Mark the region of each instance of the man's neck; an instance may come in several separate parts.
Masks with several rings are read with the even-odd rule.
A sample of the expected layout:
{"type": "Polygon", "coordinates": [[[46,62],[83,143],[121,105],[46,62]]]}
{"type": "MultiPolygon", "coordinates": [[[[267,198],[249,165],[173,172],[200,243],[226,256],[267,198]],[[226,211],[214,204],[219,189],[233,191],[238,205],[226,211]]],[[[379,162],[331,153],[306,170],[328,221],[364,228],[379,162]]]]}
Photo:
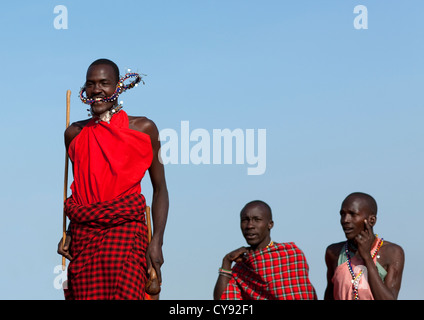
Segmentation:
{"type": "Polygon", "coordinates": [[[260,250],[268,247],[272,242],[270,238],[267,238],[266,241],[263,242],[255,246],[250,246],[250,250],[254,251],[256,250],[260,250]]]}
{"type": "Polygon", "coordinates": [[[96,114],[92,115],[100,119],[101,121],[108,122],[110,121],[115,112],[112,110],[117,109],[116,111],[119,111],[120,108],[118,109],[117,110],[118,104],[115,104],[109,109],[99,115],[96,114]]]}

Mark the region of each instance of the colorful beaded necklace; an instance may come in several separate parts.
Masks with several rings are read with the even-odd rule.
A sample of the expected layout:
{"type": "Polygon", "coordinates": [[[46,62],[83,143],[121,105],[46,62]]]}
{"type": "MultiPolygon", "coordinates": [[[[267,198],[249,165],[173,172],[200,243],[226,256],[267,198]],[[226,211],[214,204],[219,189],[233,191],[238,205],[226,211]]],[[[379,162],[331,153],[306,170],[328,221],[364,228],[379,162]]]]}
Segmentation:
{"type": "Polygon", "coordinates": [[[93,113],[91,108],[86,110],[89,111],[88,117],[89,116],[91,116],[97,118],[97,120],[95,120],[95,123],[99,123],[101,121],[108,122],[106,123],[110,124],[110,121],[113,115],[117,114],[123,107],[122,105],[122,101],[121,100],[121,104],[113,106],[108,112],[103,115],[103,118],[100,117],[96,115],[96,117],[93,113]]]}
{"type": "Polygon", "coordinates": [[[138,83],[142,82],[144,85],[144,82],[141,75],[137,73],[133,73],[129,72],[129,73],[125,74],[125,76],[121,77],[117,85],[114,93],[109,97],[92,99],[90,98],[84,97],[84,92],[86,91],[86,87],[84,86],[81,88],[79,96],[82,102],[86,104],[91,104],[95,102],[108,102],[115,101],[121,93],[125,92],[126,90],[131,89],[134,87],[138,86],[138,83]],[[130,78],[136,78],[126,86],[124,82],[130,78]]]}
{"type": "MultiPolygon", "coordinates": [[[[359,285],[359,281],[361,277],[363,274],[363,270],[362,270],[355,276],[351,263],[351,259],[348,248],[348,241],[346,241],[345,246],[345,250],[347,257],[347,264],[352,277],[352,287],[353,293],[352,291],[353,299],[355,300],[359,300],[359,289],[358,291],[359,285]]],[[[380,238],[377,247],[373,253],[372,256],[373,260],[375,256],[383,244],[383,238],[380,238]]],[[[378,235],[375,236],[378,238],[378,235]]]]}

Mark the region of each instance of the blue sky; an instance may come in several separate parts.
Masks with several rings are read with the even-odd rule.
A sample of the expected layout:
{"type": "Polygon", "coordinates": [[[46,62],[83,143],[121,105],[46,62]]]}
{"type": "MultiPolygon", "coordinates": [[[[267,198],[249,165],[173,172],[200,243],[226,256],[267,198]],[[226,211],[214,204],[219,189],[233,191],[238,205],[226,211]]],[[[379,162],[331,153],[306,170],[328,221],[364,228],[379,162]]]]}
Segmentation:
{"type": "MultiPolygon", "coordinates": [[[[1,167],[0,191],[2,222],[0,226],[0,299],[63,299],[63,292],[54,288],[54,268],[62,262],[56,251],[61,236],[64,159],[65,99],[66,90],[71,90],[71,121],[87,118],[86,106],[78,100],[78,92],[84,81],[87,67],[95,59],[103,57],[114,60],[124,74],[126,68],[146,74],[146,84],[121,95],[125,109],[129,115],[145,115],[154,121],[160,130],[167,128],[180,132],[182,121],[189,121],[191,130],[203,128],[212,134],[214,129],[266,129],[266,172],[260,176],[247,175],[247,164],[170,164],[165,167],[170,199],[169,217],[165,236],[162,299],[211,299],[218,269],[225,254],[245,244],[239,229],[239,213],[244,204],[255,199],[265,200],[272,208],[275,222],[271,237],[278,242],[294,241],[305,252],[310,268],[310,278],[322,300],[326,284],[325,249],[330,244],[345,239],[339,223],[340,203],[350,193],[356,191],[368,192],[375,197],[380,207],[375,231],[383,238],[401,245],[405,251],[406,261],[399,299],[424,299],[424,286],[422,248],[424,157],[423,138],[424,26],[422,1],[313,1],[190,0],[130,1],[46,1],[17,1],[4,4],[0,13],[3,104],[0,129],[1,167]],[[368,30],[354,29],[354,7],[361,4],[368,8],[368,30]],[[53,9],[62,4],[68,9],[68,30],[55,30],[53,9]]],[[[143,193],[150,202],[152,190],[148,174],[142,184],[143,193]]]]}

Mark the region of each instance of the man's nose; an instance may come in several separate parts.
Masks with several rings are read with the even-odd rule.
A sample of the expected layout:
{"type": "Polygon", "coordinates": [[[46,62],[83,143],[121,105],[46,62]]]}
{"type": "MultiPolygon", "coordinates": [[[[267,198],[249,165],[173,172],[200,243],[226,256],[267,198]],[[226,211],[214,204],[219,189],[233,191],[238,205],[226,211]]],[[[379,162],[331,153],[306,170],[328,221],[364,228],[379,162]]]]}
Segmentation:
{"type": "Polygon", "coordinates": [[[341,224],[345,224],[350,222],[350,215],[348,214],[342,214],[340,220],[341,224]]]}
{"type": "Polygon", "coordinates": [[[94,94],[95,93],[100,93],[102,91],[101,88],[100,84],[94,84],[92,88],[94,94]]]}

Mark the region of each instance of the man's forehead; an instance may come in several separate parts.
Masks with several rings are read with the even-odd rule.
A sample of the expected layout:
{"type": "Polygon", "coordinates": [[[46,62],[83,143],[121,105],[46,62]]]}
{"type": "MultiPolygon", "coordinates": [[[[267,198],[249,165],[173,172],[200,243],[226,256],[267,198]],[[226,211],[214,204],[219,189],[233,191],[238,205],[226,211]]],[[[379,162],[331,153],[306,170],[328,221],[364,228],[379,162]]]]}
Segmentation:
{"type": "Polygon", "coordinates": [[[261,205],[257,204],[253,204],[255,205],[248,206],[242,211],[240,216],[243,217],[263,217],[267,215],[268,213],[266,209],[261,205]]]}
{"type": "Polygon", "coordinates": [[[346,198],[343,202],[341,208],[341,210],[354,211],[359,211],[364,210],[368,211],[369,207],[368,202],[359,196],[353,196],[346,198]]]}
{"type": "Polygon", "coordinates": [[[86,76],[88,78],[96,77],[96,78],[100,77],[101,78],[109,78],[109,77],[113,78],[114,76],[114,70],[112,66],[104,64],[101,64],[97,65],[93,65],[88,68],[86,76]]]}

